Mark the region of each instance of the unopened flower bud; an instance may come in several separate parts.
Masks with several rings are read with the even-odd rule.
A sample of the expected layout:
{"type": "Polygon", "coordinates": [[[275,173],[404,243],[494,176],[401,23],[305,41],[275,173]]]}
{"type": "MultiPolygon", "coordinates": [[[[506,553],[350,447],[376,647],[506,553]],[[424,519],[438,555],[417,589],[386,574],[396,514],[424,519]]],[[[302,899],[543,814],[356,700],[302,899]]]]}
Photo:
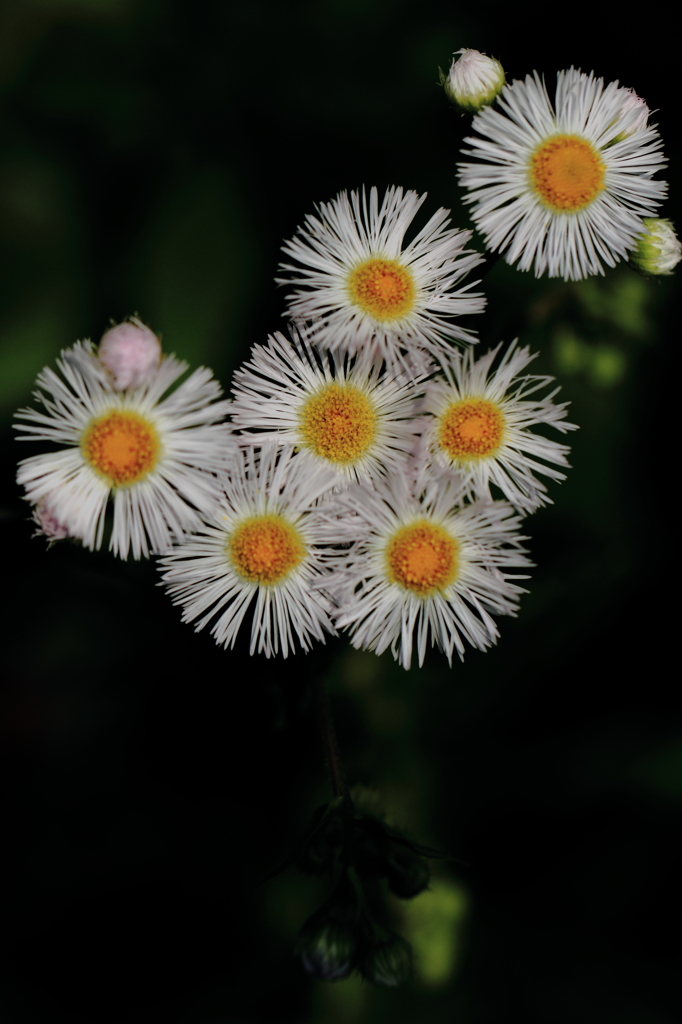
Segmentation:
{"type": "Polygon", "coordinates": [[[313,919],[303,926],[297,946],[297,950],[306,971],[321,980],[340,980],[348,976],[355,966],[356,943],[351,926],[341,923],[330,922],[316,923],[313,919]]]}
{"type": "Polygon", "coordinates": [[[447,75],[439,68],[440,82],[446,94],[453,104],[463,113],[473,114],[479,111],[483,106],[491,104],[502,89],[506,81],[504,71],[500,62],[476,50],[463,48],[455,52],[461,55],[459,60],[453,60],[447,75]]]}
{"type": "Polygon", "coordinates": [[[374,984],[393,987],[403,983],[410,975],[412,968],[412,951],[410,945],[400,936],[394,933],[385,940],[375,945],[368,953],[361,965],[362,972],[367,981],[374,984]]]}
{"type": "Polygon", "coordinates": [[[70,533],[68,526],[59,519],[55,512],[53,504],[48,495],[37,503],[32,512],[32,518],[38,527],[33,536],[44,536],[50,544],[69,537],[70,533]]]}
{"type": "Polygon", "coordinates": [[[621,118],[626,120],[627,126],[619,136],[617,141],[626,138],[647,127],[650,109],[645,101],[637,95],[632,88],[620,88],[618,93],[622,101],[621,112],[621,118]]]}
{"type": "Polygon", "coordinates": [[[126,321],[107,330],[101,340],[98,353],[100,360],[112,376],[115,389],[120,390],[139,387],[146,382],[158,365],[161,357],[161,346],[158,337],[135,316],[126,321]]]}
{"type": "Polygon", "coordinates": [[[647,274],[654,275],[670,275],[682,257],[682,246],[675,232],[672,221],[661,218],[643,218],[644,231],[639,237],[636,245],[630,254],[630,263],[637,269],[647,274]]]}

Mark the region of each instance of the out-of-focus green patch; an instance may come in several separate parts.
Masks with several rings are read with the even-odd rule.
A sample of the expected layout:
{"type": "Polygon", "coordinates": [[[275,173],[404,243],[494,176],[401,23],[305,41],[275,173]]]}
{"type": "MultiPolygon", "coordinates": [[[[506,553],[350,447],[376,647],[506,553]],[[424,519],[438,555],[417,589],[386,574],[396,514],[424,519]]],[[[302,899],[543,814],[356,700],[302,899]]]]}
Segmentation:
{"type": "Polygon", "coordinates": [[[677,738],[659,746],[654,750],[635,762],[628,773],[631,780],[638,786],[662,798],[677,801],[682,800],[682,739],[677,738]]]}
{"type": "Polygon", "coordinates": [[[422,985],[429,988],[439,988],[445,986],[454,974],[461,947],[462,928],[469,905],[469,898],[464,889],[453,881],[445,878],[433,878],[428,889],[412,900],[401,902],[400,907],[405,936],[412,945],[415,956],[415,976],[422,985]]]}
{"type": "Polygon", "coordinates": [[[628,355],[613,344],[606,343],[590,344],[580,338],[568,324],[560,324],[555,330],[553,338],[553,353],[556,369],[560,374],[571,375],[583,373],[594,386],[601,388],[611,388],[620,383],[626,374],[628,362],[628,355]]]}
{"type": "Polygon", "coordinates": [[[243,209],[243,201],[235,185],[222,171],[209,169],[183,181],[170,196],[164,196],[150,225],[135,262],[136,291],[140,296],[140,315],[153,329],[164,334],[164,350],[188,359],[192,365],[207,364],[219,373],[224,366],[231,369],[242,323],[252,295],[256,254],[252,236],[243,209]]]}
{"type": "Polygon", "coordinates": [[[314,1007],[311,1020],[313,1024],[358,1024],[366,1015],[369,1001],[373,993],[370,987],[359,974],[354,973],[347,978],[331,983],[323,981],[317,982],[315,988],[314,1007]]]}
{"type": "Polygon", "coordinates": [[[38,372],[47,364],[53,361],[60,339],[65,340],[68,336],[67,312],[58,296],[49,293],[36,306],[25,311],[24,315],[8,326],[0,334],[0,414],[9,414],[15,407],[29,404],[31,394],[38,372]]]}
{"type": "Polygon", "coordinates": [[[364,689],[373,685],[384,675],[385,663],[383,659],[370,652],[356,649],[349,647],[344,654],[341,665],[341,673],[343,685],[353,690],[364,689]]]}
{"type": "Polygon", "coordinates": [[[606,320],[621,330],[635,337],[643,338],[652,332],[646,309],[650,298],[650,288],[647,282],[639,277],[628,268],[623,268],[605,278],[592,277],[576,283],[572,288],[580,303],[589,316],[606,320]]]}

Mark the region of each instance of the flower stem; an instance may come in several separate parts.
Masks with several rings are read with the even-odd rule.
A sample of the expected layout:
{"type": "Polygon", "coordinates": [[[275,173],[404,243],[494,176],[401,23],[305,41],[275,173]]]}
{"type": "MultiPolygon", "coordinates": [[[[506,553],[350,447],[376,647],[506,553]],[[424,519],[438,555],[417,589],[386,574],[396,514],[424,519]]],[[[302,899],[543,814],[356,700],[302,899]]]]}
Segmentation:
{"type": "Polygon", "coordinates": [[[329,699],[322,674],[315,674],[313,681],[314,693],[318,724],[325,753],[325,757],[333,791],[334,797],[346,796],[348,792],[333,721],[329,699]]]}

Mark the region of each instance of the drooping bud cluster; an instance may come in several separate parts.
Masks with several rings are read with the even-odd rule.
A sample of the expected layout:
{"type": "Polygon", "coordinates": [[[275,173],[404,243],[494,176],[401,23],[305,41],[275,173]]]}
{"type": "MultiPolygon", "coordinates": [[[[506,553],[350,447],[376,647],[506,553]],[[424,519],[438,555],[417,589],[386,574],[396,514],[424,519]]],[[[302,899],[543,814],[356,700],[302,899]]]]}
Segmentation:
{"type": "Polygon", "coordinates": [[[340,980],[356,970],[372,984],[392,986],[402,983],[411,974],[412,956],[410,946],[394,929],[386,899],[387,890],[403,899],[412,899],[428,887],[431,872],[426,858],[443,857],[441,852],[416,843],[400,830],[388,825],[381,816],[361,809],[362,797],[344,796],[317,810],[309,827],[307,839],[294,862],[305,873],[329,877],[332,889],[324,904],[303,924],[296,948],[306,971],[321,979],[340,980]]]}

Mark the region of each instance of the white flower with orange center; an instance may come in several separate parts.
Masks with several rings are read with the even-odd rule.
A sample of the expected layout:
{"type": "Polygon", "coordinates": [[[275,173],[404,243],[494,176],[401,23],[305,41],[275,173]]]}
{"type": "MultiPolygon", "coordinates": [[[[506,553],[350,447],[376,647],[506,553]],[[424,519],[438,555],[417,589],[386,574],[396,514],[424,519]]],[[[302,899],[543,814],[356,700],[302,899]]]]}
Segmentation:
{"type": "Polygon", "coordinates": [[[431,482],[422,495],[416,498],[403,475],[380,482],[373,491],[355,485],[336,499],[341,513],[335,531],[340,540],[356,541],[347,557],[347,567],[339,576],[337,627],[350,629],[352,645],[381,653],[388,648],[404,667],[409,669],[415,647],[419,665],[423,664],[428,641],[442,649],[450,663],[455,650],[463,658],[466,642],[483,651],[499,636],[492,614],[515,614],[521,588],[512,581],[527,578],[508,571],[529,566],[518,531],[520,520],[506,502],[492,501],[464,504],[465,490],[451,478],[431,482]]]}
{"type": "Polygon", "coordinates": [[[307,651],[315,638],[324,642],[326,633],[335,633],[330,616],[331,605],[325,591],[335,561],[342,556],[326,545],[327,517],[317,505],[334,484],[334,476],[324,467],[311,468],[291,452],[279,453],[274,445],[267,445],[258,456],[252,448],[237,452],[229,471],[221,477],[223,492],[218,512],[180,546],[161,561],[166,571],[162,577],[175,604],[183,605],[183,621],[196,623],[197,631],[211,623],[211,632],[218,644],[233,647],[249,606],[253,604],[250,653],[261,653],[268,657],[281,653],[284,658],[298,646],[307,651]]]}
{"type": "Polygon", "coordinates": [[[428,382],[423,410],[431,416],[426,429],[422,469],[425,474],[440,470],[453,470],[475,497],[490,497],[492,484],[520,511],[527,512],[551,501],[544,483],[538,478],[538,474],[555,481],[566,479],[564,474],[554,466],[568,467],[569,447],[535,432],[532,428],[550,426],[564,433],[577,427],[566,421],[567,403],[556,404],[553,400],[559,389],[542,398],[536,393],[552,383],[551,377],[523,373],[535,356],[526,348],[519,348],[514,341],[495,365],[501,346],[476,359],[471,350],[442,364],[443,377],[428,382]]]}
{"type": "Polygon", "coordinates": [[[484,107],[471,124],[477,135],[466,139],[472,148],[463,152],[477,160],[459,164],[459,181],[470,191],[463,201],[473,204],[472,217],[491,250],[503,252],[507,262],[540,275],[576,280],[604,271],[604,265],[613,266],[631,250],[642,231],[642,218],[652,215],[666,193],[666,184],[652,178],[664,165],[659,134],[642,116],[643,101],[631,102],[630,91],[572,68],[558,73],[554,106],[538,73],[504,87],[493,107],[484,107]]]}
{"type": "Polygon", "coordinates": [[[457,287],[465,276],[483,261],[480,254],[465,249],[472,232],[448,228],[450,212],[440,208],[407,244],[405,236],[426,196],[392,186],[379,205],[378,189],[339,194],[332,202],[319,204],[317,215],[308,215],[294,238],[283,245],[285,254],[296,262],[280,265],[286,275],[277,279],[278,283],[294,287],[288,298],[288,314],[298,322],[312,321],[316,330],[315,342],[323,348],[353,354],[360,350],[390,364],[428,365],[430,355],[449,349],[451,340],[471,342],[475,337],[453,320],[460,315],[483,311],[484,296],[470,291],[472,284],[457,287]]]}
{"type": "Polygon", "coordinates": [[[167,396],[163,397],[188,367],[171,356],[163,358],[156,370],[139,387],[116,391],[109,374],[87,341],[64,351],[57,363],[61,376],[47,367],[38,377],[35,395],[43,410],[27,408],[18,412],[20,440],[54,442],[60,449],[28,458],[20,462],[17,478],[29,501],[39,507],[47,500],[51,514],[72,537],[79,539],[92,550],[102,546],[108,500],[113,496],[113,518],[110,548],[118,556],[139,558],[170,549],[172,542],[201,523],[201,513],[209,513],[217,504],[219,492],[214,473],[224,465],[228,449],[234,444],[229,426],[221,424],[230,403],[218,400],[222,390],[208,369],[198,369],[167,396]]]}
{"type": "Polygon", "coordinates": [[[331,353],[316,353],[306,339],[294,334],[292,340],[277,332],[266,344],[253,347],[250,360],[236,371],[231,410],[233,427],[259,432],[241,435],[239,441],[260,444],[267,440],[296,447],[300,458],[310,465],[324,464],[335,473],[339,482],[374,479],[378,475],[402,470],[415,440],[417,403],[423,392],[420,378],[390,371],[382,372],[376,364],[362,355],[354,359],[331,353]]]}

